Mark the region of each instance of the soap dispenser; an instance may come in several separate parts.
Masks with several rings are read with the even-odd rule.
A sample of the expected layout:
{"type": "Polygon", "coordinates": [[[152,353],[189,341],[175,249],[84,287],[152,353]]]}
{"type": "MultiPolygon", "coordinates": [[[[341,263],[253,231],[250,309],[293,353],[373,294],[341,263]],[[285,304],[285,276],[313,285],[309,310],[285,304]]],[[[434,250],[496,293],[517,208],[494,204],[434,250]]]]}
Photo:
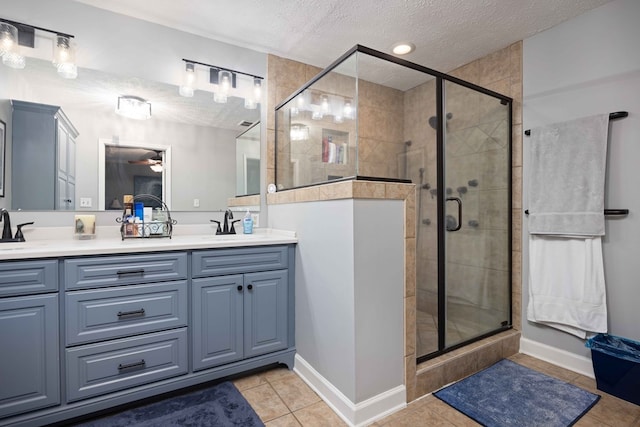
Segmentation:
{"type": "Polygon", "coordinates": [[[243,219],[243,230],[244,234],[252,234],[253,228],[253,219],[248,209],[243,219]]]}

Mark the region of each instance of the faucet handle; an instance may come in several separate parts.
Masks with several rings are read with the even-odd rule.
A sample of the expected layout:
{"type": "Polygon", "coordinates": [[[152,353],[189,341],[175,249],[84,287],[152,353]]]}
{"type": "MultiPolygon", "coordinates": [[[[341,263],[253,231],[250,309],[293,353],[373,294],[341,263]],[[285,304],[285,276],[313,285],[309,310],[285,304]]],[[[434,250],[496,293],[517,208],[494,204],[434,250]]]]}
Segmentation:
{"type": "Polygon", "coordinates": [[[234,227],[235,223],[242,221],[239,219],[232,221],[230,227],[229,234],[236,234],[235,228],[234,227]]]}
{"type": "Polygon", "coordinates": [[[27,223],[18,224],[17,226],[17,230],[15,236],[15,240],[17,240],[21,242],[25,242],[25,240],[24,236],[22,232],[22,227],[26,225],[31,225],[35,223],[33,222],[29,222],[27,223]]]}
{"type": "Polygon", "coordinates": [[[221,221],[213,220],[212,219],[209,221],[217,224],[217,228],[216,233],[217,235],[222,233],[220,222],[221,221]]]}

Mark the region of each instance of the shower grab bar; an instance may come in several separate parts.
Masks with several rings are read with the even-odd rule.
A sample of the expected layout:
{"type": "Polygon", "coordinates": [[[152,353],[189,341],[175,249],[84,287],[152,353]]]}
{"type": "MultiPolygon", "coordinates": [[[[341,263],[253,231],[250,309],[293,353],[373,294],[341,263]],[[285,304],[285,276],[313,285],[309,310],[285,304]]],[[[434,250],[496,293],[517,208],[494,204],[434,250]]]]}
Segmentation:
{"type": "MultiPolygon", "coordinates": [[[[607,216],[625,216],[629,214],[629,209],[604,209],[604,215],[607,216]]],[[[529,216],[529,211],[525,209],[525,214],[529,216]]]]}
{"type": "MultiPolygon", "coordinates": [[[[629,113],[626,111],[617,111],[619,112],[614,112],[609,114],[609,120],[615,120],[627,117],[629,113]]],[[[524,131],[525,136],[530,136],[532,130],[528,129],[524,131]]]]}

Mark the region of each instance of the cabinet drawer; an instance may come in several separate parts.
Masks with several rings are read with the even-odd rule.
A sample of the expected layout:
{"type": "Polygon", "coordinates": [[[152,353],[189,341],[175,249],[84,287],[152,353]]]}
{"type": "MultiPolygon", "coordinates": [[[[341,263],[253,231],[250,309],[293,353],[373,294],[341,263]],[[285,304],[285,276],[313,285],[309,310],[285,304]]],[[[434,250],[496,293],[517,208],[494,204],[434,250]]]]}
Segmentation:
{"type": "Polygon", "coordinates": [[[187,280],[153,284],[123,286],[112,288],[66,292],[66,335],[67,345],[79,344],[178,327],[187,325],[188,314],[187,280]]]}
{"type": "Polygon", "coordinates": [[[187,253],[167,253],[167,254],[135,255],[71,259],[64,261],[66,289],[92,288],[128,284],[136,284],[170,280],[187,279],[187,253]]]}
{"type": "Polygon", "coordinates": [[[67,396],[69,402],[133,387],[184,374],[188,372],[187,349],[187,328],[181,328],[176,330],[168,331],[84,346],[66,350],[67,396]]]}
{"type": "Polygon", "coordinates": [[[0,297],[15,295],[21,295],[58,291],[58,260],[44,260],[42,261],[6,262],[0,264],[0,297]]]}
{"type": "Polygon", "coordinates": [[[286,246],[261,246],[254,247],[200,251],[194,251],[192,255],[192,271],[193,277],[202,277],[231,274],[245,273],[281,269],[287,268],[288,262],[288,251],[286,246]]]}

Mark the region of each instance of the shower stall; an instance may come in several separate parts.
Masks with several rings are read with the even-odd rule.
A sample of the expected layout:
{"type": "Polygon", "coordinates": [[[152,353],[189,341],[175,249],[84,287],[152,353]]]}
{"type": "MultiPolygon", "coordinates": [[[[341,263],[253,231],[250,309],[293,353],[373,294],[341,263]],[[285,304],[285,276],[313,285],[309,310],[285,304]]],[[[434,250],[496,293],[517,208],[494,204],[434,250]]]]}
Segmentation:
{"type": "Polygon", "coordinates": [[[443,73],[361,46],[356,46],[276,107],[276,184],[279,190],[308,186],[346,179],[406,182],[415,183],[416,307],[416,358],[420,362],[511,327],[511,98],[443,73]]]}

